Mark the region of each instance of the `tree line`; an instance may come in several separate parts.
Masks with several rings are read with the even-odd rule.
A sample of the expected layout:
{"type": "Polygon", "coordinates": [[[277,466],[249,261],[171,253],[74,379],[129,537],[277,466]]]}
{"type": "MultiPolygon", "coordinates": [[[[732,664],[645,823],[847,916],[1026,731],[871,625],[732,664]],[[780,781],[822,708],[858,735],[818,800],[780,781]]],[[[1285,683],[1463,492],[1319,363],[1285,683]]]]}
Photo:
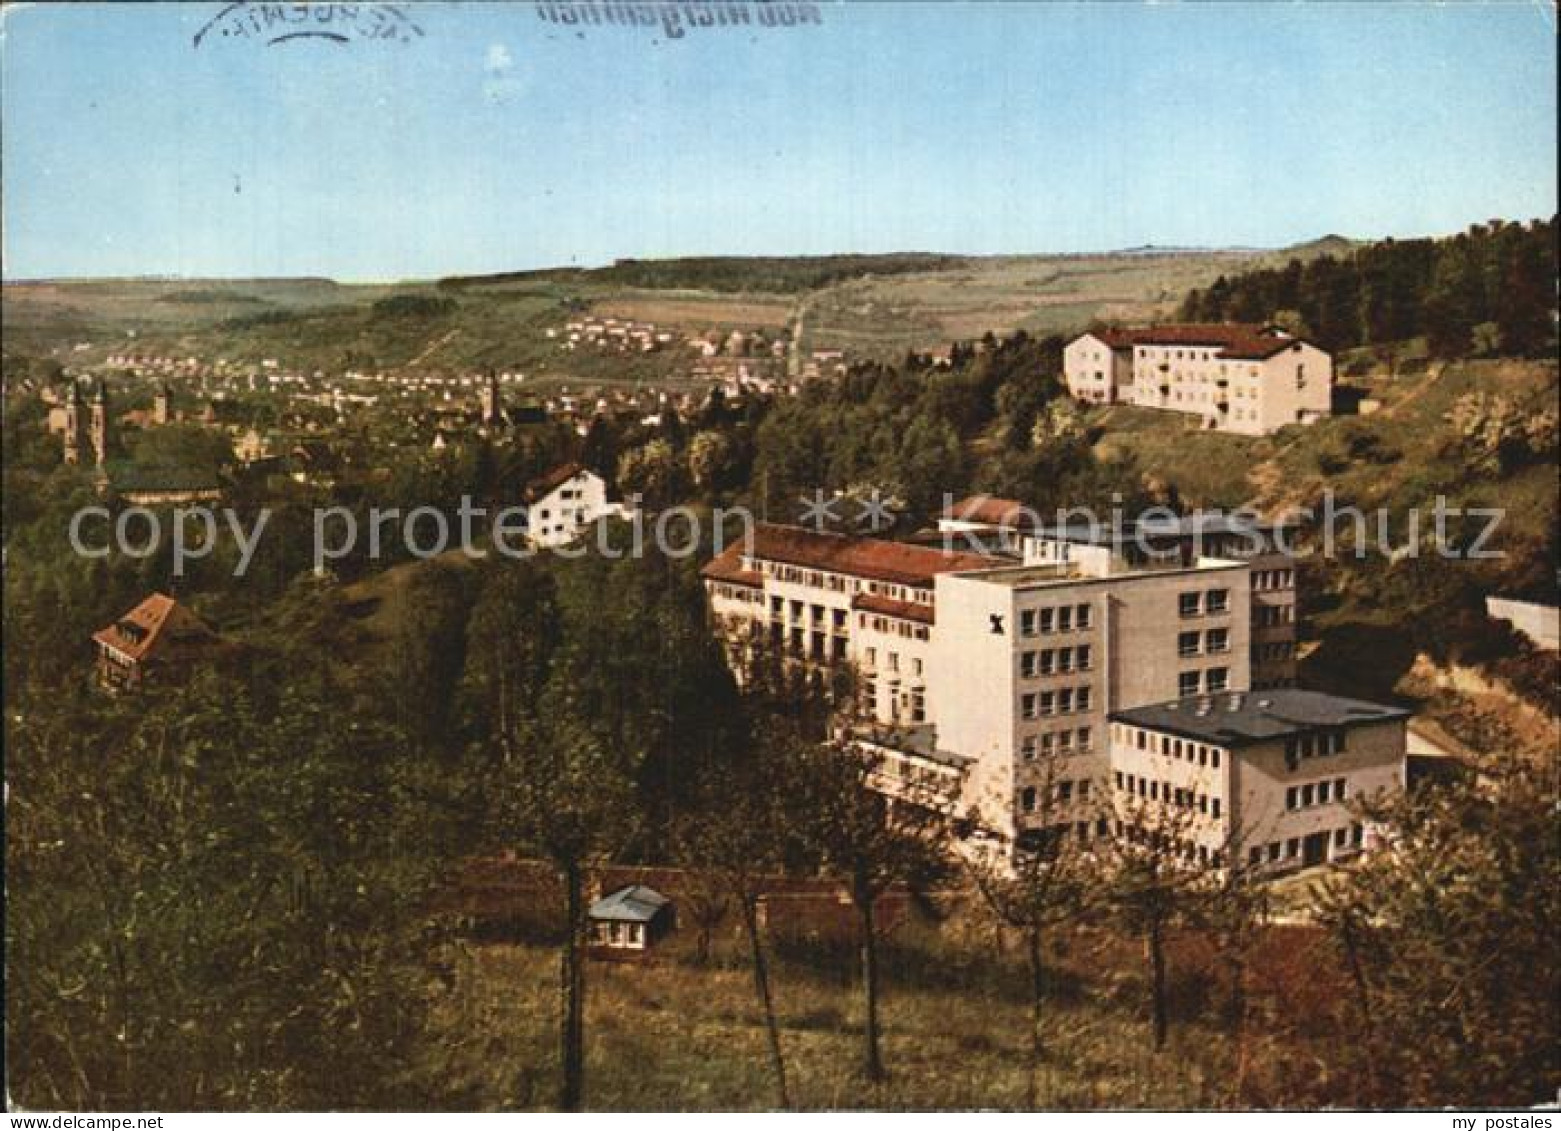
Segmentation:
{"type": "Polygon", "coordinates": [[[1177,311],[1179,321],[1277,321],[1332,352],[1364,346],[1385,349],[1422,336],[1434,357],[1460,357],[1482,354],[1537,356],[1553,353],[1556,339],[1555,286],[1557,275],[1556,220],[1522,223],[1494,220],[1450,237],[1375,241],[1341,257],[1325,255],[1304,263],[1295,258],[1284,266],[1220,277],[1207,287],[1190,290],[1177,311]]]}

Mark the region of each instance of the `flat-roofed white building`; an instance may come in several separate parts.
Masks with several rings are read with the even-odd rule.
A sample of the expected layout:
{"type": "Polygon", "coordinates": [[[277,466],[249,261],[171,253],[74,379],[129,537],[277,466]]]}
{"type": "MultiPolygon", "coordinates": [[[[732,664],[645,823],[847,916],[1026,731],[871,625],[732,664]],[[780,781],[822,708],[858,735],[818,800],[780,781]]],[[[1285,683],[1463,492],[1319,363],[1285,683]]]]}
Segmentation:
{"type": "Polygon", "coordinates": [[[1106,780],[1106,720],[1112,709],[1191,694],[1248,688],[1248,567],[1236,561],[1202,560],[1121,572],[1102,571],[1077,562],[1010,566],[938,576],[930,685],[939,745],[974,759],[965,796],[989,831],[1007,837],[1041,829],[1042,823],[1070,822],[1079,833],[1100,833],[1096,792],[1106,780]],[[1182,651],[1178,642],[1193,631],[1203,644],[1195,654],[1182,651]]]}
{"type": "MultiPolygon", "coordinates": [[[[1203,557],[1245,561],[1250,567],[1250,602],[1249,659],[1253,689],[1294,686],[1297,678],[1296,633],[1297,606],[1295,561],[1285,550],[1284,530],[1250,515],[1207,511],[1187,516],[1140,517],[1115,525],[1081,522],[1046,525],[1039,514],[1015,500],[977,494],[949,505],[939,520],[939,529],[955,548],[999,550],[1018,555],[1025,564],[1076,563],[1098,573],[1126,573],[1150,563],[1168,564],[1203,557]]],[[[1203,643],[1183,640],[1181,646],[1198,651],[1203,643]]]]}
{"type": "Polygon", "coordinates": [[[1110,724],[1111,789],[1131,803],[1116,810],[1175,813],[1189,853],[1207,864],[1233,856],[1247,865],[1278,871],[1318,865],[1350,856],[1369,846],[1371,833],[1351,807],[1357,798],[1400,793],[1405,787],[1407,710],[1300,689],[1277,689],[1273,691],[1196,696],[1112,712],[1110,724]]]}
{"type": "Polygon", "coordinates": [[[1127,330],[1097,330],[1077,337],[1064,348],[1064,377],[1071,395],[1088,403],[1122,403],[1195,415],[1203,427],[1245,435],[1264,435],[1290,424],[1312,422],[1331,413],[1333,367],[1331,355],[1304,339],[1270,326],[1235,323],[1169,325],[1127,330]]]}
{"type": "MultiPolygon", "coordinates": [[[[856,673],[856,700],[842,715],[857,744],[878,758],[884,793],[974,820],[985,833],[1013,842],[1044,831],[1094,837],[1113,833],[1116,732],[1123,712],[1181,702],[1272,703],[1291,688],[1254,689],[1258,598],[1274,595],[1254,580],[1275,570],[1262,555],[1273,550],[1233,517],[1191,530],[1183,520],[1144,528],[1146,548],[1032,526],[1012,542],[982,540],[980,529],[962,529],[943,546],[914,545],[759,524],[745,543],[729,548],[703,570],[712,617],[740,680],[764,652],[817,671],[846,666],[856,673]]],[[[1286,861],[1289,841],[1309,860],[1319,831],[1272,807],[1273,789],[1259,774],[1271,768],[1259,743],[1243,776],[1195,789],[1192,781],[1166,787],[1188,791],[1209,821],[1246,814],[1286,861]]],[[[1361,779],[1360,789],[1403,781],[1404,737],[1402,725],[1360,746],[1383,781],[1361,779]]],[[[1350,703],[1332,710],[1318,697],[1283,701],[1309,704],[1328,718],[1359,708],[1361,725],[1393,709],[1350,703]]],[[[1229,748],[1210,737],[1204,761],[1187,766],[1205,775],[1228,770],[1229,748]]],[[[959,523],[1014,513],[1011,500],[990,500],[987,508],[955,507],[959,523]]],[[[1202,842],[1205,856],[1228,841],[1228,829],[1214,828],[1202,842]]],[[[1284,580],[1293,609],[1294,571],[1284,580]]]]}

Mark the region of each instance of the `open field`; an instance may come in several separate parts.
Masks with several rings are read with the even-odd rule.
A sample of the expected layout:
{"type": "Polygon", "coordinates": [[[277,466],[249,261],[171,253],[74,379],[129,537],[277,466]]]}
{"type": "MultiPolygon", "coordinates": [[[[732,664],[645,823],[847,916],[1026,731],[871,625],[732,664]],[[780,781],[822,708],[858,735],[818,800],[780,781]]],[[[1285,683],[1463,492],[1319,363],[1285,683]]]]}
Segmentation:
{"type": "MultiPolygon", "coordinates": [[[[809,1109],[870,1108],[909,1109],[1023,1108],[1026,1101],[1027,979],[1015,938],[999,939],[966,909],[939,923],[908,919],[884,946],[884,1055],[891,1078],[881,1086],[868,1085],[858,1074],[862,1018],[853,948],[845,937],[777,941],[774,983],[794,1105],[809,1109]]],[[[1259,1030],[1251,1037],[1254,1059],[1271,1066],[1249,1074],[1243,1099],[1231,1091],[1230,1046],[1221,1032],[1218,1003],[1224,999],[1206,943],[1189,936],[1176,940],[1172,962],[1174,1023],[1166,1049],[1151,1049],[1140,948],[1106,932],[1072,934],[1052,956],[1043,1024],[1047,1052],[1037,1079],[1041,1107],[1059,1109],[1215,1107],[1261,1104],[1288,1071],[1277,1033],[1259,1030]]],[[[761,1109],[774,1105],[762,1027],[742,941],[730,922],[718,931],[712,963],[697,965],[686,927],[672,936],[652,962],[593,962],[588,969],[586,1105],[599,1110],[761,1109]]],[[[458,945],[452,952],[453,986],[438,997],[437,1020],[451,1047],[440,1071],[480,1110],[550,1107],[556,1078],[557,951],[539,939],[458,945]]],[[[1326,939],[1306,929],[1274,928],[1267,939],[1253,1015],[1280,1016],[1285,1005],[1321,1022],[1335,1008],[1326,939]]],[[[1323,1085],[1332,1069],[1318,1062],[1316,1048],[1292,1049],[1288,1061],[1323,1085]]]]}
{"type": "Polygon", "coordinates": [[[1096,319],[1139,323],[1167,316],[1190,288],[1206,286],[1219,276],[1284,262],[1292,256],[1306,259],[1345,242],[1325,241],[1282,251],[1154,251],[1085,255],[995,257],[973,260],[959,268],[853,279],[814,293],[809,303],[809,346],[835,346],[888,358],[958,340],[976,339],[989,330],[1001,335],[1021,328],[1035,335],[1077,332],[1096,319]]]}
{"type": "Polygon", "coordinates": [[[592,313],[600,316],[651,322],[692,332],[711,330],[782,329],[789,323],[794,301],[784,296],[715,294],[708,292],[662,292],[635,290],[622,292],[606,292],[605,297],[591,300],[592,313]]]}
{"type": "MultiPolygon", "coordinates": [[[[230,280],[124,279],[9,282],[2,292],[9,350],[88,363],[122,350],[247,361],[276,357],[284,366],[326,370],[396,366],[452,369],[497,366],[580,380],[625,379],[588,354],[564,354],[543,334],[584,310],[691,331],[786,327],[802,316],[804,349],[844,348],[860,356],[896,358],[905,352],[1022,328],[1034,334],[1071,333],[1098,319],[1137,321],[1166,315],[1191,287],[1207,285],[1220,275],[1339,248],[1329,241],[1280,251],[1138,251],[1092,255],[989,257],[860,257],[844,280],[791,261],[719,260],[718,286],[701,286],[702,274],[675,261],[637,265],[634,270],[536,272],[460,280],[348,286],[324,279],[230,280]],[[375,309],[381,300],[411,295],[437,297],[449,305],[443,310],[421,313],[375,309]],[[777,280],[796,287],[781,294],[762,287],[777,280]],[[741,288],[747,270],[755,285],[741,288]]],[[[615,368],[638,368],[631,378],[659,378],[686,358],[616,359],[615,368]]]]}

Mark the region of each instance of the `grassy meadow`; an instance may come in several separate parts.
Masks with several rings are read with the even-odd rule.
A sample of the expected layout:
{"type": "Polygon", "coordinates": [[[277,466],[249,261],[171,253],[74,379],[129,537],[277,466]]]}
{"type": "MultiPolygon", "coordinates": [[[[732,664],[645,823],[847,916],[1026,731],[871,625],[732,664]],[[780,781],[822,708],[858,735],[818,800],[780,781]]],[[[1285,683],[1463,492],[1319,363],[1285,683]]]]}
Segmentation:
{"type": "MultiPolygon", "coordinates": [[[[1040,1108],[1073,1110],[1252,1107],[1291,1101],[1348,1070],[1326,1041],[1345,1008],[1330,943],[1314,929],[1276,926],[1261,940],[1250,984],[1246,1072],[1233,1072],[1235,1047],[1228,1035],[1228,983],[1208,939],[1189,932],[1173,940],[1171,966],[1172,1029],[1165,1049],[1152,1048],[1147,977],[1141,944],[1104,928],[1079,929],[1056,939],[1050,950],[1042,1028],[1046,1051],[1035,1083],[1040,1108]]],[[[788,913],[771,921],[772,976],[793,1105],[805,1109],[1025,1109],[1028,1095],[1029,985],[1019,937],[997,929],[974,896],[950,894],[938,899],[936,917],[919,910],[892,917],[883,956],[881,1014],[888,1081],[872,1086],[860,1075],[862,1008],[856,953],[846,921],[788,913]]],[[[684,924],[646,961],[590,961],[587,975],[587,1106],[601,1110],[760,1110],[773,1106],[774,1092],[746,947],[734,914],[717,929],[709,962],[697,961],[693,926],[684,924]]],[[[549,935],[545,901],[532,891],[524,925],[496,941],[462,941],[447,952],[449,975],[434,992],[440,1075],[478,1110],[546,1109],[554,1103],[557,1073],[558,952],[549,935]]]]}

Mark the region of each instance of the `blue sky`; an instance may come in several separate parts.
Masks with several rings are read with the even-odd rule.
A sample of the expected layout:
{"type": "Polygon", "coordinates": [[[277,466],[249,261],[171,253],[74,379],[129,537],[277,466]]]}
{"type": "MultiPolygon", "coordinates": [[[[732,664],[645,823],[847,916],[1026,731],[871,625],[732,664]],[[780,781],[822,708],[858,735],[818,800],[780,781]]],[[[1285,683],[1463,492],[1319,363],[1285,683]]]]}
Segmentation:
{"type": "Polygon", "coordinates": [[[1097,250],[1145,244],[1278,246],[1333,232],[1360,237],[1446,233],[1491,217],[1526,219],[1556,212],[1556,34],[1548,4],[1011,4],[822,2],[820,26],[692,30],[675,41],[650,28],[565,29],[540,19],[534,3],[402,6],[423,33],[403,42],[191,38],[226,5],[44,5],[5,12],[3,46],[4,253],[7,277],[173,274],[189,276],[326,275],[344,280],[385,280],[672,255],[916,250],[991,253],[1097,250]]]}

